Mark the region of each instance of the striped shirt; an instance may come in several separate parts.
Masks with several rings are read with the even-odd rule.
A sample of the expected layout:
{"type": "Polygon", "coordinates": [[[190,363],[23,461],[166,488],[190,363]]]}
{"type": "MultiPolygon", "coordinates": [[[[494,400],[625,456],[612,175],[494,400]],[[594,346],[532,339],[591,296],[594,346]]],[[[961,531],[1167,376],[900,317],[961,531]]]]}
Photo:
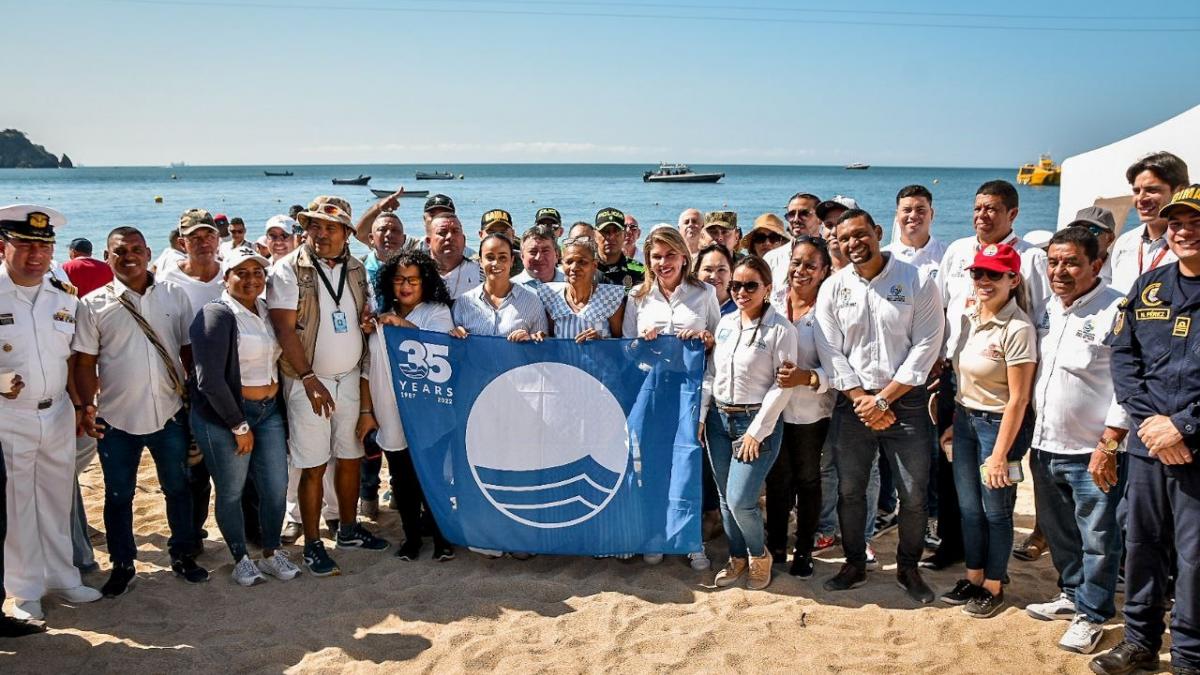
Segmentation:
{"type": "Polygon", "coordinates": [[[523,329],[531,333],[549,331],[545,309],[535,290],[520,284],[512,284],[510,291],[498,308],[494,307],[488,298],[484,285],[480,284],[466,292],[456,300],[453,309],[454,324],[465,328],[470,335],[495,336],[506,337],[514,331],[523,329]]]}
{"type": "Polygon", "coordinates": [[[612,337],[608,320],[622,307],[626,297],[625,290],[621,285],[603,284],[594,286],[589,302],[577,314],[570,306],[565,297],[566,284],[549,283],[537,286],[537,292],[553,324],[553,333],[555,337],[572,339],[580,333],[590,328],[595,328],[602,338],[612,337]]]}

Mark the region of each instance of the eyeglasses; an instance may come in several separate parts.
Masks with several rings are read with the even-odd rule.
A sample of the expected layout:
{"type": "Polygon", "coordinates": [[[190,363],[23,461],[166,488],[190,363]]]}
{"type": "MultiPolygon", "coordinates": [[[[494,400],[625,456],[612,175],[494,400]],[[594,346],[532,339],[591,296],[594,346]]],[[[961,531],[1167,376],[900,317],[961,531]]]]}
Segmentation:
{"type": "Polygon", "coordinates": [[[811,209],[799,209],[786,212],[785,216],[789,220],[806,219],[814,213],[811,209]]]}
{"type": "Polygon", "coordinates": [[[1006,276],[1016,276],[1010,272],[999,272],[991,270],[986,270],[975,268],[970,270],[971,278],[976,281],[981,280],[986,276],[987,279],[994,282],[998,281],[1006,276]]]}
{"type": "Polygon", "coordinates": [[[285,240],[291,238],[291,235],[284,233],[272,233],[267,235],[269,239],[274,240],[285,240]]]}
{"type": "Polygon", "coordinates": [[[761,285],[760,282],[754,281],[747,282],[731,281],[729,284],[729,289],[731,293],[738,293],[744,289],[747,293],[752,294],[758,291],[761,285]]]}
{"type": "Polygon", "coordinates": [[[394,280],[395,285],[407,285],[415,287],[420,286],[422,280],[420,276],[403,277],[397,276],[394,280]]]}

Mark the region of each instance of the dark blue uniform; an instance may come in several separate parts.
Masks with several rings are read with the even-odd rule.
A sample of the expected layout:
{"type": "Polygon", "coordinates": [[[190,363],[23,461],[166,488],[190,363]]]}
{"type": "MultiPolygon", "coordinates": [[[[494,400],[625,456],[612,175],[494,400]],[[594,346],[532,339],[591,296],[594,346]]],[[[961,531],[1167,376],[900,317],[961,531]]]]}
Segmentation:
{"type": "Polygon", "coordinates": [[[1169,416],[1191,452],[1200,451],[1200,280],[1182,278],[1177,262],[1140,276],[1127,297],[1110,339],[1112,350],[1111,368],[1116,398],[1135,422],[1128,437],[1129,469],[1127,493],[1128,517],[1126,539],[1126,640],[1157,653],[1161,646],[1167,603],[1168,571],[1174,551],[1177,565],[1174,607],[1172,611],[1172,665],[1200,668],[1200,457],[1184,465],[1166,465],[1152,456],[1137,435],[1137,425],[1156,414],[1169,416]]]}

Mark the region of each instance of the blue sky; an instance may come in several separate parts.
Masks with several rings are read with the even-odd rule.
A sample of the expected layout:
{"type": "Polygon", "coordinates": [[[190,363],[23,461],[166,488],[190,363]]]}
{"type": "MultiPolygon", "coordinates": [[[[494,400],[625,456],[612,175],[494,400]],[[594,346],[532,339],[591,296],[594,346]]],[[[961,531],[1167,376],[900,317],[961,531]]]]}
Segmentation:
{"type": "Polygon", "coordinates": [[[8,32],[0,68],[0,126],[25,129],[33,140],[88,165],[190,164],[278,164],[460,162],[655,162],[661,159],[696,163],[841,164],[859,160],[879,165],[1009,166],[1033,159],[1044,150],[1060,158],[1124,137],[1200,103],[1188,75],[1200,61],[1200,6],[1193,0],[1167,0],[1138,4],[1091,1],[972,3],[933,0],[788,3],[780,0],[659,0],[655,2],[320,0],[0,0],[8,32]],[[1085,28],[1089,31],[1036,30],[1056,27],[1085,28]]]}

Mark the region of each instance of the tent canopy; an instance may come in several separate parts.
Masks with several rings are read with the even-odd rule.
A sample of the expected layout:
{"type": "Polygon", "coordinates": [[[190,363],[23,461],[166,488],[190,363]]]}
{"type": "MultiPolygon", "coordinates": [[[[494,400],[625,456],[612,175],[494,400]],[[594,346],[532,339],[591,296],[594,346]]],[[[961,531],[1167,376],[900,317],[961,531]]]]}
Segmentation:
{"type": "Polygon", "coordinates": [[[1060,229],[1073,219],[1076,212],[1101,200],[1116,200],[1102,204],[1114,211],[1119,226],[1124,224],[1125,218],[1119,207],[1124,202],[1124,214],[1128,213],[1130,202],[1130,187],[1125,178],[1125,170],[1142,156],[1153,152],[1166,150],[1180,157],[1188,164],[1193,183],[1200,179],[1200,104],[1155,126],[1113,143],[1066,159],[1062,164],[1062,175],[1057,225],[1060,229]]]}

